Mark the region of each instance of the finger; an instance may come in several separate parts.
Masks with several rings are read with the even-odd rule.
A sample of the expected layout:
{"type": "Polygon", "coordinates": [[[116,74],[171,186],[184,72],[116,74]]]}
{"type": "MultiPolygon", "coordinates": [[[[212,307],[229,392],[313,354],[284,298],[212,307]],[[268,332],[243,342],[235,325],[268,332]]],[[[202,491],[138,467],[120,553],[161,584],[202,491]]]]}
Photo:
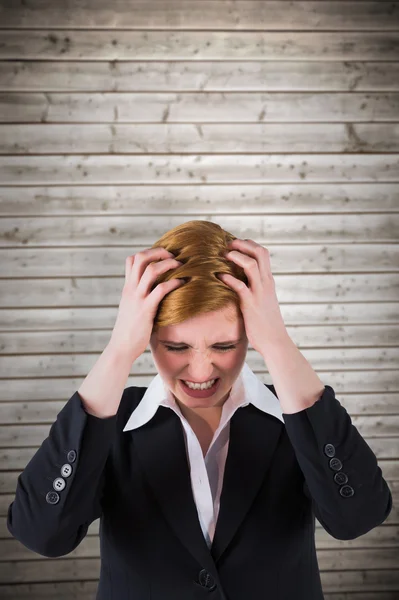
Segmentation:
{"type": "Polygon", "coordinates": [[[125,261],[125,281],[127,281],[130,274],[131,268],[134,261],[134,256],[136,255],[130,255],[132,256],[128,256],[125,261]]]}
{"type": "MultiPolygon", "coordinates": [[[[230,259],[238,265],[243,269],[248,280],[249,286],[250,289],[256,292],[261,291],[262,285],[264,282],[264,277],[262,277],[261,269],[256,256],[250,256],[238,251],[234,250],[229,252],[227,258],[230,259]]],[[[246,289],[248,289],[244,282],[243,282],[246,289]]]]}

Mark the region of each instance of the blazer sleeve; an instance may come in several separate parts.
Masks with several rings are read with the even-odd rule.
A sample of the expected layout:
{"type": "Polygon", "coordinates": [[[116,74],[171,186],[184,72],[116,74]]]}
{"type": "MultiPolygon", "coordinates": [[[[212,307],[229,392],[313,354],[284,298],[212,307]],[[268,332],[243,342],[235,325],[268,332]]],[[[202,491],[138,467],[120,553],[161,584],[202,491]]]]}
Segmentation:
{"type": "Polygon", "coordinates": [[[76,548],[85,536],[90,524],[102,514],[101,499],[105,481],[105,471],[107,460],[116,432],[117,415],[102,419],[89,414],[85,410],[79,393],[75,392],[58,414],[56,420],[51,426],[49,434],[27,465],[18,477],[15,498],[8,508],[7,525],[9,532],[27,548],[43,556],[50,557],[58,557],[69,553],[76,548]]]}
{"type": "Polygon", "coordinates": [[[330,535],[337,539],[344,540],[354,539],[368,532],[385,521],[392,510],[392,494],[383,476],[375,455],[352,422],[349,414],[336,398],[334,390],[331,386],[326,385],[323,393],[313,406],[298,412],[289,414],[283,413],[286,429],[305,479],[303,489],[306,496],[312,501],[313,511],[319,522],[330,535]]]}

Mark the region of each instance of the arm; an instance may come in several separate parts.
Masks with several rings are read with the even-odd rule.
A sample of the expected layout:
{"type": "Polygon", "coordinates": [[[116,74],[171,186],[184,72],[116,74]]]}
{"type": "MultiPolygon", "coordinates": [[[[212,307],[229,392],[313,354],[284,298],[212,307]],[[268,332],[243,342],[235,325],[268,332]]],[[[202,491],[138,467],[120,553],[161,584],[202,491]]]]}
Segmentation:
{"type": "Polygon", "coordinates": [[[304,493],[312,501],[314,514],[326,531],[336,539],[349,540],[363,535],[386,520],[392,509],[392,495],[373,452],[352,422],[346,410],[335,397],[334,389],[327,385],[319,385],[320,380],[292,340],[282,337],[280,341],[269,345],[264,357],[281,403],[286,430],[305,478],[304,493]],[[344,484],[345,476],[349,479],[344,484]]]}
{"type": "Polygon", "coordinates": [[[124,358],[107,346],[80,388],[88,402],[80,395],[80,391],[75,392],[60,412],[51,427],[49,434],[18,478],[15,497],[8,509],[7,526],[10,533],[30,550],[47,557],[58,557],[67,554],[77,547],[85,536],[91,522],[100,517],[102,512],[101,501],[105,480],[107,459],[116,434],[117,412],[122,396],[128,393],[129,388],[123,391],[131,366],[131,361],[124,358]],[[65,480],[65,489],[54,490],[53,481],[59,477],[65,480]],[[72,469],[69,477],[61,474],[62,465],[69,465],[68,469],[72,469]]]}

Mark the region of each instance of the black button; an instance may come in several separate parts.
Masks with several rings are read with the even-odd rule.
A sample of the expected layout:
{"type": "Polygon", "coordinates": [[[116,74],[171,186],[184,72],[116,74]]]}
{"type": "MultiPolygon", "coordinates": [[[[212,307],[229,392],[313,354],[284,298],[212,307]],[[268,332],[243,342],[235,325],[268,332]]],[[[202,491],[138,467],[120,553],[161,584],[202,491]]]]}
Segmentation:
{"type": "Polygon", "coordinates": [[[345,485],[341,487],[339,491],[342,497],[350,497],[354,495],[354,490],[351,486],[347,485],[345,485]]]}
{"type": "Polygon", "coordinates": [[[324,452],[326,455],[326,456],[330,457],[330,458],[335,456],[335,449],[334,445],[330,444],[326,444],[324,447],[324,452]]]}
{"type": "Polygon", "coordinates": [[[348,482],[348,476],[342,471],[337,473],[334,476],[334,480],[337,484],[342,485],[348,482]]]}
{"type": "Polygon", "coordinates": [[[60,497],[58,493],[54,491],[49,491],[46,495],[46,499],[47,503],[51,504],[55,504],[59,502],[60,497]]]}
{"type": "Polygon", "coordinates": [[[343,466],[342,462],[337,458],[331,458],[329,462],[329,465],[332,470],[337,471],[341,470],[343,466]]]}
{"type": "Polygon", "coordinates": [[[211,591],[216,588],[216,585],[214,580],[212,576],[204,569],[200,571],[199,576],[199,583],[204,587],[210,590],[211,591]]]}
{"type": "Polygon", "coordinates": [[[75,450],[70,450],[67,455],[67,458],[70,463],[73,463],[76,459],[76,457],[77,455],[75,450]]]}

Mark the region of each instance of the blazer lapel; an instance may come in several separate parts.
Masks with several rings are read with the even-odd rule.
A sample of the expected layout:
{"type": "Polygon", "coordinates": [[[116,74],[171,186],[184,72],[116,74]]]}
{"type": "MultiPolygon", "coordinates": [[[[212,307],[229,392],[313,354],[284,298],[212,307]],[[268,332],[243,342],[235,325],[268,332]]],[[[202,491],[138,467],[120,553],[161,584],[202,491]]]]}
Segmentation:
{"type": "Polygon", "coordinates": [[[210,551],[207,545],[202,532],[192,491],[189,464],[187,460],[184,433],[179,417],[167,407],[159,407],[155,415],[149,422],[137,429],[131,431],[134,446],[144,473],[167,520],[179,539],[204,568],[215,571],[215,563],[226,549],[248,511],[267,472],[281,432],[283,424],[276,418],[262,412],[251,405],[237,409],[230,421],[230,437],[219,510],[214,539],[210,551]]]}
{"type": "Polygon", "coordinates": [[[236,411],[230,421],[230,435],[218,517],[211,552],[216,563],[228,546],[243,520],[250,509],[252,503],[270,466],[284,424],[276,418],[259,410],[251,404],[241,408],[236,411]]]}
{"type": "Polygon", "coordinates": [[[179,417],[169,408],[160,406],[154,416],[149,422],[137,429],[131,431],[135,448],[145,476],[153,490],[160,507],[171,527],[176,535],[202,566],[210,571],[215,573],[215,567],[200,526],[197,510],[192,493],[189,462],[187,460],[183,429],[179,417]]]}

